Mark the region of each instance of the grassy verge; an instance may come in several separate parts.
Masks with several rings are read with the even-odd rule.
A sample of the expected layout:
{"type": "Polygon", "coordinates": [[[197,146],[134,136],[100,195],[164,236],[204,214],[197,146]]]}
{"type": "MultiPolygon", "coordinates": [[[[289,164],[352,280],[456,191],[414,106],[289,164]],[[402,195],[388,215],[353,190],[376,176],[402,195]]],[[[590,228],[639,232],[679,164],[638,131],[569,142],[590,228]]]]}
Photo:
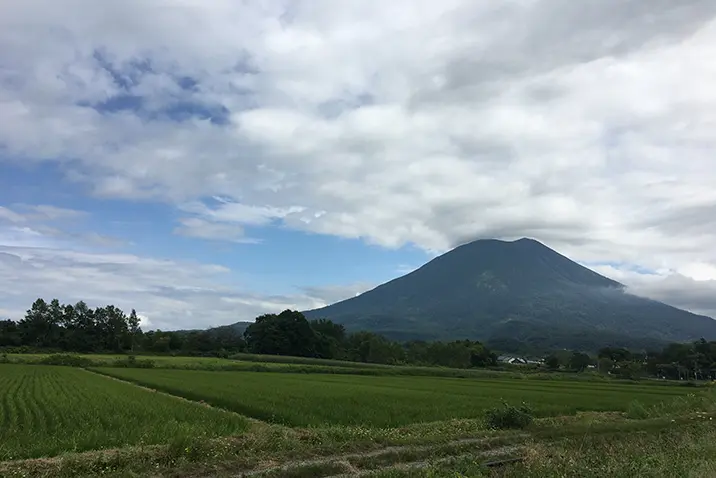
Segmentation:
{"type": "Polygon", "coordinates": [[[342,474],[349,476],[416,477],[467,476],[541,477],[546,476],[711,476],[716,458],[713,421],[716,411],[716,398],[712,393],[705,396],[686,396],[670,413],[664,414],[668,407],[646,407],[650,414],[663,414],[654,418],[630,419],[623,413],[580,413],[575,416],[540,419],[524,431],[498,431],[486,429],[483,420],[452,420],[393,428],[348,427],[341,426],[295,429],[257,422],[242,436],[204,440],[180,438],[167,445],[126,448],[116,450],[67,455],[53,459],[0,463],[0,476],[13,478],[30,476],[42,478],[100,476],[208,477],[241,476],[321,477],[342,474]],[[490,470],[483,466],[488,460],[515,456],[524,457],[524,462],[490,470]]]}
{"type": "Polygon", "coordinates": [[[677,428],[667,427],[657,430],[637,431],[627,434],[593,434],[553,441],[532,443],[522,447],[523,461],[491,469],[485,466],[486,460],[476,453],[442,459],[432,459],[425,463],[413,463],[408,466],[397,465],[362,475],[377,478],[497,477],[504,478],[547,478],[552,477],[609,478],[660,478],[664,477],[697,478],[716,476],[716,428],[702,422],[677,428]]]}

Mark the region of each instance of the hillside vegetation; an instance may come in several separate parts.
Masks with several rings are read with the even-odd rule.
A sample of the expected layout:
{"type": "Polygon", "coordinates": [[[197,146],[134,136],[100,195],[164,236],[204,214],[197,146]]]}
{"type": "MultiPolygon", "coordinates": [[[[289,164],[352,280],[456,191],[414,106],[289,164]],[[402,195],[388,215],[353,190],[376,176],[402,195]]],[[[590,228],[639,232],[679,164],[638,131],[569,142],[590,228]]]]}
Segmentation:
{"type": "Polygon", "coordinates": [[[651,300],[626,293],[623,285],[585,268],[534,240],[524,239],[516,241],[479,240],[456,248],[410,273],[357,296],[320,309],[304,312],[308,318],[326,318],[345,325],[348,330],[370,330],[395,339],[443,339],[466,338],[485,341],[512,338],[540,347],[597,348],[608,345],[647,347],[657,346],[666,342],[716,339],[716,321],[651,300]]]}

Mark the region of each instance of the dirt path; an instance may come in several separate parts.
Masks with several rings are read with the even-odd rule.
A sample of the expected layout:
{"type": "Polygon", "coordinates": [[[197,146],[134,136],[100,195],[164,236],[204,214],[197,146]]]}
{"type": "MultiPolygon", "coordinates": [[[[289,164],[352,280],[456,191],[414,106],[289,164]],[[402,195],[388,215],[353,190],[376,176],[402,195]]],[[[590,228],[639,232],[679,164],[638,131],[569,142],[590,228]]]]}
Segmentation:
{"type": "MultiPolygon", "coordinates": [[[[436,462],[453,460],[457,457],[468,454],[474,458],[485,460],[501,457],[517,457],[522,449],[522,444],[530,435],[524,434],[509,437],[519,443],[504,444],[504,439],[488,438],[461,439],[448,442],[425,445],[392,446],[370,451],[331,455],[313,459],[296,460],[274,465],[268,464],[250,471],[229,472],[222,476],[239,478],[248,477],[260,478],[292,476],[335,477],[364,476],[382,469],[408,469],[424,467],[436,462]]],[[[191,474],[193,478],[214,476],[212,475],[191,474]]]]}

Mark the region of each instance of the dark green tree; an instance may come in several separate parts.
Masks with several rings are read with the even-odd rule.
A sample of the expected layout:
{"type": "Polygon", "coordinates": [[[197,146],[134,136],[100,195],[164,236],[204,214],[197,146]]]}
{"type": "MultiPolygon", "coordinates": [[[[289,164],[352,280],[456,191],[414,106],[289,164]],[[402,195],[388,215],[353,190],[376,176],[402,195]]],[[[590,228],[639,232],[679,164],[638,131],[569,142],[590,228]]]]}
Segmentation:
{"type": "Polygon", "coordinates": [[[560,358],[553,354],[549,354],[544,360],[544,362],[547,368],[551,370],[555,370],[559,369],[560,365],[560,358]]]}
{"type": "Polygon", "coordinates": [[[135,309],[132,309],[127,319],[127,330],[129,337],[130,346],[130,350],[133,352],[141,334],[140,321],[138,317],[135,309]]]}
{"type": "Polygon", "coordinates": [[[244,335],[248,348],[252,353],[263,354],[315,357],[317,337],[309,322],[300,312],[287,309],[279,314],[266,314],[257,318],[255,322],[246,328],[244,335]]]}
{"type": "Polygon", "coordinates": [[[589,355],[578,351],[574,351],[571,356],[569,362],[569,367],[573,370],[579,372],[586,370],[588,366],[592,364],[592,360],[589,355]]]}

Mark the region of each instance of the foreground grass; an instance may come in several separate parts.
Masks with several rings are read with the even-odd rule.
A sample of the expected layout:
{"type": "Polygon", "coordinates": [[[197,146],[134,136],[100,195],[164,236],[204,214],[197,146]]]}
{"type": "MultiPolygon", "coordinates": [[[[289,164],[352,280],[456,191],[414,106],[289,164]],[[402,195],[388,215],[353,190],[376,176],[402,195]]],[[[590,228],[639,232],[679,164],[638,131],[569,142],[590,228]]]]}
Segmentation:
{"type": "Polygon", "coordinates": [[[526,431],[503,431],[487,430],[482,419],[450,420],[391,428],[336,426],[299,429],[253,422],[249,431],[239,436],[212,439],[180,437],[164,445],[133,447],[105,451],[66,455],[55,459],[33,460],[0,463],[0,477],[34,477],[43,478],[105,476],[118,477],[219,477],[240,476],[275,477],[378,476],[390,477],[495,476],[513,477],[572,476],[712,476],[714,434],[713,419],[716,414],[716,393],[712,391],[669,399],[664,405],[644,407],[646,419],[629,420],[623,412],[588,412],[570,416],[539,419],[526,431]],[[514,456],[525,457],[524,463],[491,470],[484,468],[485,461],[514,456]]]}
{"type": "Polygon", "coordinates": [[[65,452],[74,452],[121,446],[165,443],[183,437],[213,437],[239,433],[248,428],[248,421],[234,414],[154,393],[79,369],[61,367],[0,364],[0,461],[49,456],[65,452]]]}
{"type": "Polygon", "coordinates": [[[554,423],[541,420],[526,432],[505,432],[485,430],[477,420],[448,421],[390,429],[368,429],[357,427],[342,427],[295,429],[257,423],[243,436],[209,440],[185,440],[162,446],[122,449],[109,452],[70,455],[54,460],[40,460],[0,464],[0,477],[36,477],[41,478],[101,476],[122,477],[227,477],[246,476],[269,477],[324,477],[340,475],[351,476],[415,477],[500,476],[510,477],[577,476],[670,476],[658,472],[675,470],[674,476],[713,476],[708,474],[694,475],[678,473],[685,470],[708,472],[714,460],[712,427],[695,425],[692,420],[682,417],[677,420],[654,419],[629,421],[616,414],[591,413],[562,419],[562,434],[543,434],[545,428],[555,431],[554,423]],[[490,471],[484,465],[486,461],[515,456],[527,457],[524,463],[490,471]],[[621,466],[630,466],[626,472],[614,473],[621,466]]]}
{"type": "Polygon", "coordinates": [[[379,427],[394,427],[414,423],[444,420],[454,418],[481,418],[485,409],[498,405],[504,400],[511,403],[528,402],[539,416],[563,415],[583,411],[625,411],[633,399],[647,406],[686,394],[690,390],[679,387],[602,383],[508,379],[468,380],[434,377],[389,377],[305,374],[228,373],[182,370],[102,368],[99,372],[190,399],[199,400],[258,419],[291,426],[360,425],[379,427]]]}
{"type": "Polygon", "coordinates": [[[576,476],[587,478],[610,477],[618,478],[637,477],[716,477],[716,428],[712,420],[695,417],[694,423],[675,429],[654,430],[607,436],[587,435],[549,444],[537,443],[530,446],[525,450],[526,460],[522,464],[510,467],[500,476],[526,478],[576,476]]]}

